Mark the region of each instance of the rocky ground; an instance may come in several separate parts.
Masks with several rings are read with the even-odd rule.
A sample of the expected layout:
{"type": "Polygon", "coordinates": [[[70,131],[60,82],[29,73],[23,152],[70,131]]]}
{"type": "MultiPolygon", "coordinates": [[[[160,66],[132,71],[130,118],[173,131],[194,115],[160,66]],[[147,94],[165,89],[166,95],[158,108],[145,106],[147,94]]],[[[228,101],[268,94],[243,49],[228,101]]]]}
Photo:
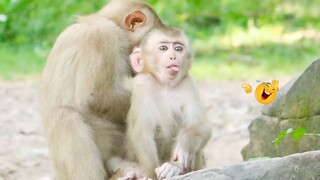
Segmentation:
{"type": "MultiPolygon", "coordinates": [[[[0,82],[0,180],[45,180],[52,179],[52,166],[50,162],[48,149],[47,149],[40,120],[38,101],[38,85],[33,82],[0,82]]],[[[198,82],[201,95],[204,99],[206,109],[210,120],[211,120],[213,128],[212,138],[206,148],[207,162],[207,167],[218,167],[238,163],[242,161],[240,150],[249,142],[247,127],[251,121],[259,114],[262,107],[255,99],[253,93],[246,95],[241,87],[242,82],[238,81],[230,82],[198,82]]]]}

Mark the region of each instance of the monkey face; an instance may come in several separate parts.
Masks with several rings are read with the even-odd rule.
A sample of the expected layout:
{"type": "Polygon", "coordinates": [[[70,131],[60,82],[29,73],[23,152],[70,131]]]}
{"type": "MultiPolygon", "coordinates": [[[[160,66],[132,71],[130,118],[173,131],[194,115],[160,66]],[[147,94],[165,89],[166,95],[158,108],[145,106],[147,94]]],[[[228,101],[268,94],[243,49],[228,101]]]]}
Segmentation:
{"type": "Polygon", "coordinates": [[[182,67],[185,56],[185,46],[180,42],[175,42],[170,39],[168,40],[162,41],[157,44],[155,52],[157,59],[157,63],[158,61],[160,68],[159,66],[160,73],[162,70],[162,73],[167,75],[168,79],[172,80],[176,78],[178,75],[182,67]]]}
{"type": "Polygon", "coordinates": [[[180,31],[176,29],[168,28],[163,28],[154,30],[148,34],[142,42],[139,48],[135,48],[133,52],[130,56],[131,64],[135,72],[139,73],[150,74],[163,84],[167,84],[174,85],[180,82],[183,77],[188,74],[188,72],[191,66],[191,51],[186,36],[180,31]]]}
{"type": "Polygon", "coordinates": [[[156,34],[150,37],[150,44],[152,48],[150,51],[150,55],[153,56],[145,61],[151,60],[147,64],[151,66],[157,78],[164,83],[174,81],[178,81],[188,72],[190,67],[186,64],[192,60],[188,56],[189,50],[187,44],[188,43],[182,39],[181,36],[172,36],[168,37],[163,34],[162,35],[156,34]]]}

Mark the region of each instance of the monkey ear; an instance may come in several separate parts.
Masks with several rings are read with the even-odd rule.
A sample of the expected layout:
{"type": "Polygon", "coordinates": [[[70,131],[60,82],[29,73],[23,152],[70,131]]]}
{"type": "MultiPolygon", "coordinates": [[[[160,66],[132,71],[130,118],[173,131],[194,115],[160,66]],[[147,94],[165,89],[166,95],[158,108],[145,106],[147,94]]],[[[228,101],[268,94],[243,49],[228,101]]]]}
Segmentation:
{"type": "Polygon", "coordinates": [[[134,71],[136,71],[138,73],[142,71],[144,66],[143,59],[142,61],[141,54],[141,49],[139,48],[135,48],[130,56],[131,65],[134,71]]]}
{"type": "Polygon", "coordinates": [[[130,31],[134,32],[135,29],[139,26],[140,26],[145,23],[145,22],[147,18],[145,14],[139,10],[137,10],[133,12],[125,17],[125,19],[124,24],[126,29],[130,31]]]}

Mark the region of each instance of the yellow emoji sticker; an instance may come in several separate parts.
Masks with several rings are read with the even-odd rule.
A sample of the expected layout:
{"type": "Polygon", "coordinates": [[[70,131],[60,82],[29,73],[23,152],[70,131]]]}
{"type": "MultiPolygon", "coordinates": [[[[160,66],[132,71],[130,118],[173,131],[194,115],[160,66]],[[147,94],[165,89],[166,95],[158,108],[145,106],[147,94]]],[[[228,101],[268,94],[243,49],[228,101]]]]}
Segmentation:
{"type": "Polygon", "coordinates": [[[275,98],[279,90],[278,85],[278,80],[273,80],[272,83],[267,82],[263,82],[257,86],[256,90],[255,91],[255,96],[258,102],[262,103],[263,104],[268,104],[272,102],[275,98]]]}
{"type": "MultiPolygon", "coordinates": [[[[276,97],[277,93],[279,90],[278,85],[279,81],[277,80],[272,80],[272,83],[267,82],[263,82],[258,85],[255,91],[255,94],[256,100],[262,104],[268,104],[272,102],[276,97]]],[[[243,85],[242,83],[242,89],[243,87],[246,93],[250,93],[252,91],[252,87],[248,84],[244,83],[243,85]]],[[[260,82],[259,80],[258,82],[260,82]]]]}

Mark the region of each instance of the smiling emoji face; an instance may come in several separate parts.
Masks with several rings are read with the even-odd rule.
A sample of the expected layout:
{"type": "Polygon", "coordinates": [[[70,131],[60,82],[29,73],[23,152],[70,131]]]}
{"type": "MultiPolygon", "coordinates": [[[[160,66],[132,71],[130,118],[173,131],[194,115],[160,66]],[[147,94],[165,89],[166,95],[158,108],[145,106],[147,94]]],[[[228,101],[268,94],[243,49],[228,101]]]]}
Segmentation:
{"type": "Polygon", "coordinates": [[[268,82],[264,82],[258,85],[255,91],[255,96],[258,102],[262,103],[263,104],[268,104],[272,102],[275,98],[278,91],[279,91],[278,84],[278,80],[274,80],[273,79],[272,84],[268,82]]]}

